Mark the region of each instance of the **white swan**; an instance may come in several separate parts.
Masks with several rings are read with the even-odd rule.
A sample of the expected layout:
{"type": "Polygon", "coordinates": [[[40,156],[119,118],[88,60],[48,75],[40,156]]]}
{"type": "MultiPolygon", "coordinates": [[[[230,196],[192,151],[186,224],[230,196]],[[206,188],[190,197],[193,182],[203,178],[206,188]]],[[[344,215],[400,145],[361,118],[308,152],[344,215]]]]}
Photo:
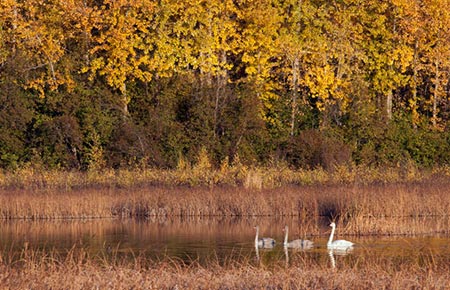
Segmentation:
{"type": "Polygon", "coordinates": [[[288,242],[288,232],[289,230],[287,225],[286,225],[283,231],[285,232],[284,244],[283,244],[285,248],[289,248],[304,249],[304,250],[311,249],[313,246],[313,242],[309,240],[307,240],[297,239],[290,242],[288,242]]]}
{"type": "Polygon", "coordinates": [[[351,250],[352,246],[353,248],[354,243],[351,242],[346,240],[337,240],[333,241],[334,233],[335,233],[336,225],[333,221],[330,225],[331,228],[332,226],[332,230],[327,244],[327,248],[330,250],[351,250]]]}
{"type": "Polygon", "coordinates": [[[259,226],[255,226],[256,231],[255,242],[255,247],[258,248],[273,248],[275,245],[275,240],[272,238],[262,238],[260,239],[258,238],[259,234],[259,226]]]}

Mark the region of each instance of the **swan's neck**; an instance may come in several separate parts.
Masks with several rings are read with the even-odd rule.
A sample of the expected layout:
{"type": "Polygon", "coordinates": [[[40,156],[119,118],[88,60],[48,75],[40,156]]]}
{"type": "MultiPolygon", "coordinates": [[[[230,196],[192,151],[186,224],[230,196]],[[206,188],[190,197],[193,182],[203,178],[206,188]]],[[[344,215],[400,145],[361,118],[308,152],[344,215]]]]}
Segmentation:
{"type": "Polygon", "coordinates": [[[258,246],[258,242],[259,228],[256,228],[255,244],[255,246],[258,246]]]}
{"type": "Polygon", "coordinates": [[[285,232],[284,245],[287,245],[288,241],[288,228],[285,228],[285,232]]]}
{"type": "Polygon", "coordinates": [[[328,245],[331,245],[333,240],[335,230],[335,226],[332,226],[332,228],[328,242],[328,245]]]}

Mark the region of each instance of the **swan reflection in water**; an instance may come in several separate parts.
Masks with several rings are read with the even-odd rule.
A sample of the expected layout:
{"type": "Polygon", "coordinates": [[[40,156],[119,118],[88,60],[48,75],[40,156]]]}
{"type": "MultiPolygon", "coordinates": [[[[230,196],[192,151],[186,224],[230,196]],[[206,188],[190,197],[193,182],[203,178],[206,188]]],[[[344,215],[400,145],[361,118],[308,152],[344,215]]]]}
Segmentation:
{"type": "Polygon", "coordinates": [[[264,252],[271,251],[275,248],[273,247],[268,247],[270,246],[263,247],[262,245],[258,245],[258,243],[255,243],[254,248],[255,246],[255,252],[256,256],[255,257],[257,262],[261,262],[259,253],[260,251],[260,250],[264,252]]]}
{"type": "MultiPolygon", "coordinates": [[[[290,266],[289,265],[289,260],[290,262],[289,256],[289,252],[288,247],[282,247],[284,248],[285,262],[286,267],[290,266]]],[[[308,249],[293,249],[294,254],[296,252],[304,252],[308,250],[312,249],[312,247],[308,249]]]]}
{"type": "Polygon", "coordinates": [[[284,241],[283,246],[284,250],[286,267],[290,266],[289,265],[289,253],[288,248],[293,249],[293,251],[304,251],[311,250],[314,246],[314,242],[313,242],[309,240],[297,239],[290,242],[288,242],[288,234],[289,230],[287,224],[283,230],[285,233],[284,241]]]}
{"type": "Polygon", "coordinates": [[[353,247],[349,247],[346,249],[328,249],[328,255],[329,255],[332,268],[335,269],[336,267],[336,263],[335,256],[345,256],[349,254],[353,251],[354,248],[353,247]]]}

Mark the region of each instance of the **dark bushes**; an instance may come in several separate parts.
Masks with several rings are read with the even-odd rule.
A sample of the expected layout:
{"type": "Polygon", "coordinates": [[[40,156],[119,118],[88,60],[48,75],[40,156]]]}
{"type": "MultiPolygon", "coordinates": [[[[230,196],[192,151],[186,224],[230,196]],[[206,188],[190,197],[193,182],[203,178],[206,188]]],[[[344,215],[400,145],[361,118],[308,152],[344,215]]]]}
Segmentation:
{"type": "Polygon", "coordinates": [[[304,167],[311,168],[321,167],[328,170],[332,169],[337,165],[342,165],[351,162],[351,152],[349,147],[340,140],[334,137],[330,137],[319,131],[314,129],[302,131],[298,136],[291,138],[286,148],[286,159],[289,164],[296,168],[304,167]]]}

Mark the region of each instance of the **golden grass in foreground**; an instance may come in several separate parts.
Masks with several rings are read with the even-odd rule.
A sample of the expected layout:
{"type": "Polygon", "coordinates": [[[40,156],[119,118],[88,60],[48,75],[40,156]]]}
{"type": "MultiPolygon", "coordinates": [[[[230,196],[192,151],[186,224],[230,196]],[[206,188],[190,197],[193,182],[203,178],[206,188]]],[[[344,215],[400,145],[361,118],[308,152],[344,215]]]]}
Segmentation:
{"type": "Polygon", "coordinates": [[[149,261],[143,255],[128,259],[97,257],[89,257],[83,249],[72,249],[66,255],[48,254],[25,249],[17,262],[9,254],[3,254],[0,258],[0,288],[5,289],[450,289],[450,262],[448,257],[439,256],[429,257],[425,256],[418,260],[398,261],[394,259],[362,258],[353,263],[339,263],[336,269],[331,269],[329,264],[320,265],[313,260],[301,260],[297,263],[286,266],[281,263],[270,267],[257,265],[249,261],[234,262],[230,261],[223,266],[214,261],[205,266],[195,262],[188,264],[173,260],[149,261]]]}

